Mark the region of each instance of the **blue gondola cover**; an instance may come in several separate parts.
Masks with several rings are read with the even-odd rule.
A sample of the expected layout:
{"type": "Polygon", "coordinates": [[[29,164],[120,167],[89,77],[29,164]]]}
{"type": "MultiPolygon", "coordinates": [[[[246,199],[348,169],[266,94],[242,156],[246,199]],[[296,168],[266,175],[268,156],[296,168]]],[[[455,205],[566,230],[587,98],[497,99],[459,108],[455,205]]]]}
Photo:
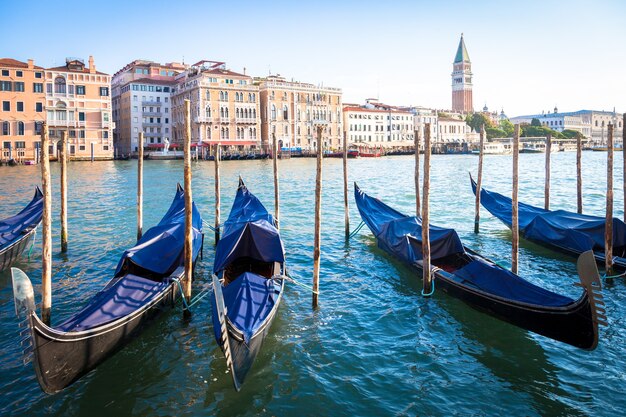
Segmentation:
{"type": "MultiPolygon", "coordinates": [[[[407,216],[391,208],[377,199],[368,196],[355,186],[355,197],[360,214],[364,221],[376,236],[379,246],[400,259],[412,264],[422,259],[422,229],[421,218],[407,216]]],[[[431,225],[429,230],[431,250],[431,259],[439,259],[457,253],[463,253],[464,249],[461,241],[454,229],[448,229],[431,225]]]]}
{"type": "MultiPolygon", "coordinates": [[[[590,250],[604,250],[605,218],[569,212],[563,210],[551,211],[519,202],[519,224],[520,232],[525,238],[561,247],[578,253],[590,250]]],[[[512,218],[512,201],[509,197],[481,188],[481,204],[492,214],[511,228],[512,218]]],[[[613,248],[626,246],[626,224],[617,218],[613,218],[613,248]]],[[[476,193],[476,183],[471,179],[473,192],[476,193]]]]}
{"type": "MultiPolygon", "coordinates": [[[[125,264],[131,263],[139,267],[158,275],[167,275],[174,271],[184,260],[185,205],[183,189],[179,186],[174,199],[168,211],[158,224],[147,231],[133,248],[126,250],[119,262],[116,272],[116,276],[123,274],[125,264]]],[[[199,212],[194,202],[192,210],[193,260],[197,257],[202,245],[202,220],[199,212]]]]}
{"type": "Polygon", "coordinates": [[[34,196],[28,205],[17,214],[13,216],[0,221],[0,251],[9,246],[18,239],[25,233],[27,233],[39,224],[42,218],[43,212],[43,196],[39,187],[36,187],[34,196]]]}
{"type": "Polygon", "coordinates": [[[217,274],[234,260],[243,257],[250,257],[265,262],[284,262],[284,250],[279,233],[275,226],[274,218],[267,211],[260,201],[243,185],[238,188],[228,220],[224,224],[223,233],[217,245],[213,270],[217,274]]]}
{"type": "MultiPolygon", "coordinates": [[[[247,344],[271,312],[279,296],[280,286],[273,280],[246,271],[222,289],[228,317],[232,324],[244,334],[244,340],[247,344]]],[[[212,317],[214,332],[217,341],[221,340],[221,328],[214,299],[212,305],[212,317]]]]}

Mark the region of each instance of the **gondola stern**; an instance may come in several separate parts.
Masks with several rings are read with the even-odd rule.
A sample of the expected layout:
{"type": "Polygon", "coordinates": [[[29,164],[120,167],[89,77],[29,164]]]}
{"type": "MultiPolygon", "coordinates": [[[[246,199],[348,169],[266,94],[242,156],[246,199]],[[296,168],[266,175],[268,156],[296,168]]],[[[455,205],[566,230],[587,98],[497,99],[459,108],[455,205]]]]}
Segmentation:
{"type": "Polygon", "coordinates": [[[34,292],[31,280],[29,278],[21,269],[13,267],[11,269],[13,291],[15,306],[15,311],[18,318],[28,318],[31,312],[35,312],[34,292]]]}
{"type": "Polygon", "coordinates": [[[608,326],[602,292],[602,286],[599,273],[596,264],[593,251],[589,250],[581,254],[577,261],[577,269],[580,281],[579,285],[583,287],[585,291],[584,297],[588,297],[591,313],[591,320],[593,328],[593,340],[588,347],[585,347],[586,350],[593,350],[597,347],[599,338],[599,325],[608,326]]]}
{"type": "Polygon", "coordinates": [[[220,325],[220,334],[221,340],[218,340],[218,344],[220,345],[224,353],[227,365],[231,373],[234,386],[237,392],[239,392],[241,388],[241,384],[236,373],[230,343],[227,321],[227,313],[222,290],[222,285],[217,276],[213,273],[212,277],[214,293],[216,304],[216,308],[220,325]]]}

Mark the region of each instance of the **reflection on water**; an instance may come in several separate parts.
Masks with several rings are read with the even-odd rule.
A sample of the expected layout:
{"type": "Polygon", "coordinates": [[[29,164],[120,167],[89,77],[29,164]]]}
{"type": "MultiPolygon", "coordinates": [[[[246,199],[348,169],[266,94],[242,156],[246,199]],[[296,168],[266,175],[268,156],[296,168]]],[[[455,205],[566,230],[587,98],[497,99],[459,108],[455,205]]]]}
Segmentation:
{"type": "MultiPolygon", "coordinates": [[[[604,284],[610,326],[602,330],[599,348],[589,353],[529,333],[478,312],[440,292],[429,299],[420,297],[421,283],[416,272],[385,255],[367,229],[346,243],[344,234],[341,160],[325,161],[324,180],[320,309],[312,312],[310,294],[303,287],[289,286],[268,338],[240,393],[235,393],[222,354],[213,339],[209,296],[197,303],[191,322],[183,322],[180,306],[165,313],[135,341],[66,391],[50,397],[40,392],[31,366],[22,367],[9,273],[0,273],[0,386],[4,395],[0,415],[229,415],[429,415],[472,414],[555,415],[622,414],[626,404],[623,394],[625,329],[620,324],[626,313],[622,300],[626,295],[626,284],[618,279],[604,284]]],[[[58,165],[53,163],[53,323],[60,323],[110,280],[121,253],[135,241],[136,161],[70,163],[69,184],[69,253],[60,255],[58,165]]],[[[455,228],[465,244],[506,265],[510,258],[510,231],[483,210],[480,235],[473,234],[474,205],[467,172],[477,170],[475,156],[433,156],[431,172],[431,217],[434,224],[455,228]]],[[[290,272],[305,283],[312,278],[312,262],[315,160],[311,159],[280,160],[282,230],[290,272]]],[[[412,156],[349,160],[350,181],[407,214],[414,211],[413,160],[412,156]]],[[[520,248],[520,274],[534,283],[573,297],[580,295],[573,259],[523,241],[520,248]]],[[[145,161],[144,229],[157,223],[169,205],[177,182],[182,182],[182,161],[145,161]]],[[[240,173],[253,193],[273,209],[272,161],[225,161],[222,165],[222,217],[227,217],[240,173]]],[[[39,167],[0,167],[0,219],[14,213],[30,200],[34,186],[39,183],[39,167]]],[[[576,209],[575,180],[575,152],[552,155],[552,208],[576,209]]],[[[603,216],[606,153],[584,153],[585,212],[603,216]]],[[[542,206],[544,155],[520,155],[520,201],[542,206]]],[[[205,219],[213,224],[213,164],[206,162],[194,162],[193,197],[205,219]]],[[[497,192],[510,193],[510,156],[485,157],[484,186],[497,192]]],[[[199,291],[208,281],[214,255],[213,236],[207,231],[204,259],[198,266],[194,291],[199,291]]],[[[41,275],[38,238],[31,263],[24,259],[18,264],[32,279],[38,294],[41,275]]],[[[622,217],[621,164],[616,154],[615,216],[622,217]]],[[[350,194],[351,222],[354,229],[360,220],[350,194]]]]}

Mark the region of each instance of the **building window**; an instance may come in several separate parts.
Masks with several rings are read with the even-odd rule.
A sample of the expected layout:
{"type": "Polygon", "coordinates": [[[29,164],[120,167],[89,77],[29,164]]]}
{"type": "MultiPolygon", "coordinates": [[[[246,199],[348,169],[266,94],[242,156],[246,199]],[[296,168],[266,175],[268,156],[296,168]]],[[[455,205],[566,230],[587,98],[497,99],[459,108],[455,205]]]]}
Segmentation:
{"type": "Polygon", "coordinates": [[[40,72],[36,72],[35,74],[35,78],[40,79],[42,78],[42,73],[40,72]]]}
{"type": "Polygon", "coordinates": [[[6,136],[9,135],[10,135],[10,123],[7,121],[6,121],[2,123],[2,134],[6,136]]]}
{"type": "Polygon", "coordinates": [[[12,83],[9,81],[4,81],[0,82],[0,91],[12,91],[12,83]]]}
{"type": "MultiPolygon", "coordinates": [[[[18,128],[17,135],[22,136],[26,133],[24,133],[25,129],[25,125],[24,122],[20,121],[18,123],[18,128]]],[[[16,147],[18,147],[17,144],[16,147]]]]}
{"type": "Polygon", "coordinates": [[[9,70],[2,70],[2,76],[9,76],[9,70]]]}
{"type": "Polygon", "coordinates": [[[79,138],[84,139],[85,137],[85,131],[83,130],[79,130],[79,138]]]}
{"type": "Polygon", "coordinates": [[[100,96],[109,96],[109,88],[107,87],[100,87],[100,96]]]}
{"type": "Polygon", "coordinates": [[[2,110],[5,111],[11,111],[10,102],[11,101],[3,101],[2,104],[2,110]]]}
{"type": "Polygon", "coordinates": [[[24,110],[24,103],[22,102],[17,102],[16,105],[16,110],[19,112],[23,112],[24,110]]]}
{"type": "Polygon", "coordinates": [[[79,147],[79,151],[85,151],[85,147],[84,145],[80,145],[79,147]]]}
{"type": "Polygon", "coordinates": [[[288,120],[288,110],[287,105],[284,105],[283,108],[283,118],[284,120],[288,120]]]}
{"type": "MultiPolygon", "coordinates": [[[[16,149],[24,149],[26,148],[25,143],[25,141],[15,141],[16,149]]],[[[22,134],[23,136],[23,133],[22,134]]]]}
{"type": "Polygon", "coordinates": [[[33,83],[33,92],[36,93],[43,93],[43,83],[33,83]]]}
{"type": "Polygon", "coordinates": [[[43,122],[40,121],[36,121],[35,124],[35,134],[40,135],[42,130],[43,122]]]}
{"type": "Polygon", "coordinates": [[[103,130],[103,137],[104,139],[108,139],[109,135],[109,133],[106,129],[104,132],[103,130]]]}
{"type": "Polygon", "coordinates": [[[76,88],[76,94],[79,95],[85,95],[85,86],[83,85],[77,85],[76,88]]]}
{"type": "Polygon", "coordinates": [[[271,120],[276,120],[276,108],[274,104],[272,104],[271,111],[271,120]]]}
{"type": "Polygon", "coordinates": [[[66,92],[66,82],[64,78],[59,76],[55,80],[54,85],[55,85],[54,89],[55,93],[60,94],[65,94],[66,92]]]}
{"type": "Polygon", "coordinates": [[[79,121],[83,121],[84,123],[85,119],[85,114],[86,113],[82,112],[77,113],[79,114],[79,121]]]}

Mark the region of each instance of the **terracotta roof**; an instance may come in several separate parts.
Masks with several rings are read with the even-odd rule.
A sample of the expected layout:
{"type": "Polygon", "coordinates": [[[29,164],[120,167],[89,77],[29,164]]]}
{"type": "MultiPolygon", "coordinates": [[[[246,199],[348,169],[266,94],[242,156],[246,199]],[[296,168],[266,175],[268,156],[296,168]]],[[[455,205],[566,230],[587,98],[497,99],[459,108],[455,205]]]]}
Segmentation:
{"type": "MultiPolygon", "coordinates": [[[[28,63],[27,63],[10,58],[1,58],[0,61],[0,67],[9,67],[22,68],[27,69],[28,67],[28,63]]],[[[34,66],[34,69],[43,69],[43,67],[38,66],[34,66]]]]}
{"type": "MultiPolygon", "coordinates": [[[[89,74],[90,72],[89,68],[88,67],[84,67],[83,71],[77,70],[72,70],[68,69],[68,67],[64,65],[64,66],[55,67],[51,68],[46,68],[46,70],[52,71],[65,72],[78,73],[82,73],[89,74]]],[[[106,75],[108,76],[109,74],[98,71],[96,71],[95,74],[100,75],[106,75]]]]}

